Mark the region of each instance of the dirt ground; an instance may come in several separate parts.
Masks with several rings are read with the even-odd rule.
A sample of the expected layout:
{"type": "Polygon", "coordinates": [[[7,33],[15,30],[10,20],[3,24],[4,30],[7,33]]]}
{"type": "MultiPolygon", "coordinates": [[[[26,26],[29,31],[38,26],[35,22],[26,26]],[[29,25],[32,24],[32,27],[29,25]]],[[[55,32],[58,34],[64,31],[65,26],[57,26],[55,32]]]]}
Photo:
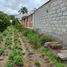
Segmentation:
{"type": "Polygon", "coordinates": [[[18,33],[20,41],[22,45],[24,56],[25,62],[23,67],[38,67],[36,64],[36,62],[40,62],[40,67],[56,67],[51,63],[53,62],[49,61],[47,56],[46,55],[44,56],[39,52],[36,50],[35,50],[32,48],[31,47],[27,39],[20,33],[19,35],[18,33]],[[31,52],[30,53],[30,51],[31,51],[31,52]]]}
{"type": "MultiPolygon", "coordinates": [[[[38,51],[33,49],[30,45],[31,45],[27,39],[26,40],[26,36],[25,38],[21,33],[17,33],[19,37],[19,39],[21,43],[22,46],[21,46],[23,50],[24,62],[24,66],[23,67],[55,67],[49,59],[48,61],[48,57],[46,55],[44,56],[38,51]],[[36,63],[39,63],[37,66],[36,63]],[[38,66],[38,65],[39,65],[40,66],[38,66]]],[[[6,49],[3,55],[1,56],[0,57],[0,67],[5,67],[6,63],[7,65],[9,54],[10,56],[11,50],[10,49],[6,49]]],[[[2,48],[5,44],[5,37],[3,37],[2,46],[3,44],[2,48]]],[[[14,32],[12,35],[12,44],[14,44],[14,32]]],[[[13,66],[16,67],[18,66],[13,66]]]]}
{"type": "MultiPolygon", "coordinates": [[[[7,65],[9,54],[10,56],[11,50],[7,48],[4,52],[5,53],[1,56],[0,57],[0,67],[5,67],[6,63],[7,65]]],[[[6,38],[4,36],[1,38],[3,38],[1,46],[2,49],[5,45],[6,38]]],[[[14,32],[12,35],[12,44],[14,44],[14,32]]]]}

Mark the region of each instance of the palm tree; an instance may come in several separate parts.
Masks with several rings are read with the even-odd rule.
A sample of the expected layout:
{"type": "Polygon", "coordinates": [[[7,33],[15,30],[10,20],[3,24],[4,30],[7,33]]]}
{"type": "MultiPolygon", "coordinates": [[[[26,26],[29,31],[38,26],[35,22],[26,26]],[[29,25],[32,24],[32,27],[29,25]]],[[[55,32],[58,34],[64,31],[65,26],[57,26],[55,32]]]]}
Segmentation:
{"type": "Polygon", "coordinates": [[[25,7],[23,7],[18,11],[23,14],[28,13],[28,9],[25,7]]]}

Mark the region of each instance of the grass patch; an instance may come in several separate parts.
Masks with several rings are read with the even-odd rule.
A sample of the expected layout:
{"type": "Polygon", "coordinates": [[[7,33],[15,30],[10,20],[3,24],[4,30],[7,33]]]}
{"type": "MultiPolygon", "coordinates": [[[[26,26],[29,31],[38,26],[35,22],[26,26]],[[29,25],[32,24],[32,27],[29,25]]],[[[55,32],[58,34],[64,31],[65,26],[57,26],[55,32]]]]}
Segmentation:
{"type": "MultiPolygon", "coordinates": [[[[14,44],[12,44],[13,46],[11,50],[12,51],[10,55],[9,54],[8,64],[7,62],[6,67],[13,67],[15,65],[19,66],[23,66],[24,65],[24,61],[23,54],[20,41],[19,42],[19,37],[16,32],[16,29],[13,29],[14,35],[14,44]]],[[[7,45],[11,44],[10,43],[10,41],[7,42],[9,42],[7,45]]],[[[10,34],[12,34],[11,32],[10,34]]],[[[8,40],[8,39],[7,38],[7,40],[8,40]]]]}
{"type": "Polygon", "coordinates": [[[60,59],[56,58],[53,54],[54,53],[52,53],[46,48],[42,47],[38,50],[44,55],[47,55],[49,60],[52,61],[53,64],[57,67],[67,67],[65,64],[62,64],[60,59]]]}

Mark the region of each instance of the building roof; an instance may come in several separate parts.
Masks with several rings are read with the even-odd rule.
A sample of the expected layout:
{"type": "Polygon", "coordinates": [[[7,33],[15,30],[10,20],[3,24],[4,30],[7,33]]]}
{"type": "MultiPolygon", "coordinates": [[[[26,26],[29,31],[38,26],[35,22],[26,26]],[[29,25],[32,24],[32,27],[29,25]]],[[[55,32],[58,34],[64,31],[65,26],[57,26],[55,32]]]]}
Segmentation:
{"type": "Polygon", "coordinates": [[[48,1],[37,9],[33,11],[32,11],[29,13],[23,14],[22,17],[23,18],[27,17],[33,14],[39,9],[50,2],[52,0],[50,0],[48,1]]]}
{"type": "Polygon", "coordinates": [[[47,1],[45,4],[44,4],[34,11],[34,13],[39,9],[43,7],[43,6],[47,4],[52,0],[47,1]]]}
{"type": "Polygon", "coordinates": [[[31,13],[26,13],[22,15],[22,19],[23,18],[27,17],[33,14],[35,12],[33,11],[29,12],[31,13]]]}

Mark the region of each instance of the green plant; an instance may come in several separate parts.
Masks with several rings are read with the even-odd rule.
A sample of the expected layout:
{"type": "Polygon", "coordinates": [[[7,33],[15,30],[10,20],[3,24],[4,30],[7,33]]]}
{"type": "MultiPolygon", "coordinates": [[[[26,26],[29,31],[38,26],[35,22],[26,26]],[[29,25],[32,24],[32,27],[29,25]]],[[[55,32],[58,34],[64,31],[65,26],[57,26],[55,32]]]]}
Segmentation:
{"type": "Polygon", "coordinates": [[[7,36],[5,44],[5,46],[11,49],[12,45],[11,38],[7,36]]]}
{"type": "Polygon", "coordinates": [[[8,32],[6,29],[3,33],[3,36],[7,36],[8,32]]]}
{"type": "Polygon", "coordinates": [[[50,59],[56,67],[67,67],[67,66],[61,63],[60,60],[61,59],[59,59],[53,55],[54,54],[50,52],[47,48],[42,47],[39,49],[41,52],[41,53],[48,56],[48,59],[50,59]]]}
{"type": "Polygon", "coordinates": [[[4,52],[5,48],[0,48],[0,57],[4,52]]]}
{"type": "Polygon", "coordinates": [[[16,56],[15,56],[14,60],[15,58],[15,64],[19,65],[23,65],[24,63],[23,57],[18,55],[16,56]]]}
{"type": "Polygon", "coordinates": [[[0,32],[0,44],[2,41],[2,34],[0,32]]]}
{"type": "Polygon", "coordinates": [[[40,48],[41,46],[40,37],[39,39],[38,35],[32,32],[28,34],[27,35],[27,36],[31,44],[34,44],[32,46],[36,49],[40,48]]]}
{"type": "Polygon", "coordinates": [[[44,34],[40,35],[40,37],[39,35],[41,43],[43,46],[45,42],[49,42],[53,41],[52,37],[47,34],[42,35],[44,34]]]}
{"type": "Polygon", "coordinates": [[[6,65],[6,67],[13,67],[13,63],[10,59],[6,65]]]}
{"type": "Polygon", "coordinates": [[[9,23],[10,17],[8,15],[2,12],[0,12],[0,31],[3,32],[7,27],[8,26],[10,25],[10,21],[9,23]]]}
{"type": "Polygon", "coordinates": [[[35,64],[37,67],[41,67],[41,61],[36,61],[35,64]]]}

